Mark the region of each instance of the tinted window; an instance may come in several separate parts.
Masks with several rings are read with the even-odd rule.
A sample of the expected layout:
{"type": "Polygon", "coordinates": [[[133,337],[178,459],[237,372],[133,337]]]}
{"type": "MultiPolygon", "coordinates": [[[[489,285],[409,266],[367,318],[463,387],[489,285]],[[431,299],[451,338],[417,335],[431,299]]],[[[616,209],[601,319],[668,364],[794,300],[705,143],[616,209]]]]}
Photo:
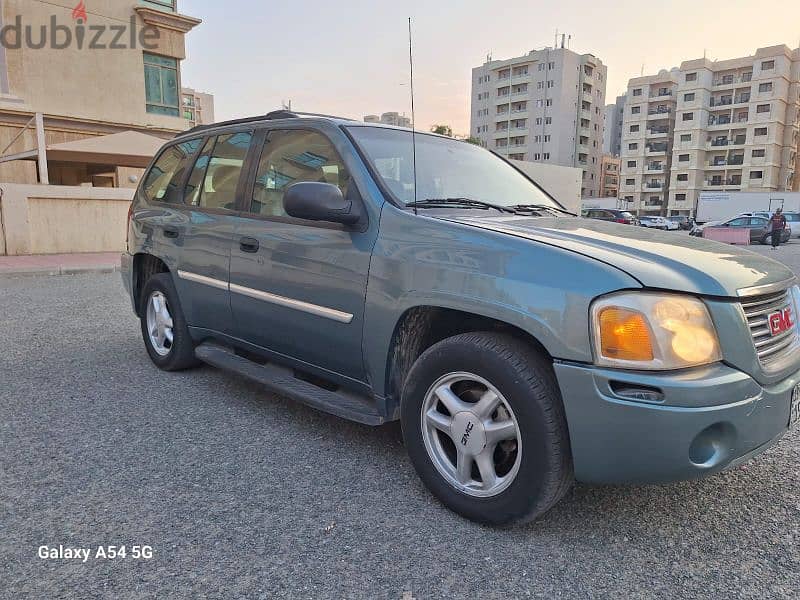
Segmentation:
{"type": "Polygon", "coordinates": [[[235,210],[236,192],[241,172],[252,138],[252,132],[238,132],[209,139],[195,165],[186,187],[185,193],[186,203],[202,208],[235,210]]]}
{"type": "Polygon", "coordinates": [[[787,222],[800,222],[800,215],[798,214],[787,213],[785,216],[787,222]]]}
{"type": "Polygon", "coordinates": [[[171,146],[165,149],[147,174],[143,184],[143,190],[148,201],[169,202],[181,202],[178,190],[186,170],[191,163],[192,158],[198,150],[202,142],[202,138],[171,146]]]}
{"type": "Polygon", "coordinates": [[[729,226],[736,227],[745,227],[749,226],[749,219],[747,218],[738,218],[728,222],[729,226]]]}
{"type": "Polygon", "coordinates": [[[765,219],[755,217],[757,218],[751,218],[750,221],[751,226],[756,227],[764,227],[766,226],[768,221],[765,219]]]}
{"type": "Polygon", "coordinates": [[[338,186],[345,196],[350,182],[350,175],[330,141],[320,133],[302,130],[270,131],[264,147],[257,172],[250,211],[256,214],[272,216],[285,216],[283,197],[286,190],[290,185],[300,182],[317,182],[328,183],[338,186]]]}

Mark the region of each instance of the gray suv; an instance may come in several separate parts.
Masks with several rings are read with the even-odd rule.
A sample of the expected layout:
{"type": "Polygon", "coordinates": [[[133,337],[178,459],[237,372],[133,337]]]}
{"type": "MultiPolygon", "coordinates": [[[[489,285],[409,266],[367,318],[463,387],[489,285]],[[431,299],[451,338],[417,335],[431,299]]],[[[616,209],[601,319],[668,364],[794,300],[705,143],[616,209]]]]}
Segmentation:
{"type": "Polygon", "coordinates": [[[800,337],[796,323],[800,294],[794,274],[780,264],[745,250],[700,239],[575,217],[506,160],[481,148],[448,138],[329,117],[282,112],[191,130],[165,146],[144,176],[131,207],[123,275],[151,360],[169,372],[208,363],[264,384],[266,388],[344,418],[373,426],[400,419],[407,450],[419,477],[444,504],[471,519],[495,525],[534,518],[556,504],[574,481],[611,483],[662,482],[701,477],[738,464],[771,447],[798,419],[800,404],[800,337]]]}

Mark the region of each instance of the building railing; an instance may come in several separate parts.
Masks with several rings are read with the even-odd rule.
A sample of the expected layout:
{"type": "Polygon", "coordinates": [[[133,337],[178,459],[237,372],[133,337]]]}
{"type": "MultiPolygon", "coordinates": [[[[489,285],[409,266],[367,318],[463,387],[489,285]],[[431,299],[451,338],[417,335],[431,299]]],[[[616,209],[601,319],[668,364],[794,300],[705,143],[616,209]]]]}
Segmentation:
{"type": "Polygon", "coordinates": [[[668,133],[669,129],[668,127],[655,127],[647,129],[647,132],[652,135],[663,134],[664,134],[668,133]]]}
{"type": "Polygon", "coordinates": [[[667,114],[671,113],[671,108],[669,107],[659,107],[657,108],[648,110],[648,115],[667,114]]]}

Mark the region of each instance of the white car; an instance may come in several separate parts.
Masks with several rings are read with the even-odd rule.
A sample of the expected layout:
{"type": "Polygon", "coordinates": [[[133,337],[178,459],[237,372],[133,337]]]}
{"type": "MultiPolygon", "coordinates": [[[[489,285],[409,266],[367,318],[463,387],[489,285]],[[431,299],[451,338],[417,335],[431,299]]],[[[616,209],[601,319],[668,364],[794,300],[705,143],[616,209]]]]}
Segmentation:
{"type": "Polygon", "coordinates": [[[654,228],[664,230],[679,230],[679,223],[672,221],[660,216],[644,216],[640,217],[640,225],[648,228],[654,228]]]}

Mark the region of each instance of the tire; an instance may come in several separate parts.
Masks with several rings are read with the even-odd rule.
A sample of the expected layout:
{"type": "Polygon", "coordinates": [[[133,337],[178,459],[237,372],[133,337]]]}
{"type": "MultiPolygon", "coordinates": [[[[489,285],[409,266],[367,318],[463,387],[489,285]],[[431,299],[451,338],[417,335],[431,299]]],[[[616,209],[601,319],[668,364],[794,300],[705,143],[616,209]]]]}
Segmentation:
{"type": "Polygon", "coordinates": [[[493,525],[503,525],[534,520],[552,508],[573,484],[573,472],[567,425],[562,402],[551,363],[528,344],[509,335],[483,332],[458,335],[437,343],[420,356],[407,377],[402,394],[401,417],[403,436],[413,466],[429,490],[446,506],[470,520],[493,525]],[[443,416],[443,404],[433,389],[459,392],[456,397],[478,412],[478,401],[496,390],[500,398],[500,405],[484,419],[469,411],[443,416]],[[496,445],[489,443],[490,427],[508,423],[509,419],[516,425],[515,438],[506,438],[496,445]],[[458,460],[453,457],[469,451],[483,455],[480,465],[478,454],[458,482],[458,460]],[[483,476],[487,456],[491,458],[492,470],[497,477],[497,492],[491,492],[490,479],[483,476]],[[444,433],[426,417],[431,410],[438,419],[450,419],[450,433],[444,433]],[[453,377],[478,378],[483,382],[457,382],[450,389],[448,381],[453,377]]]}
{"type": "Polygon", "coordinates": [[[200,365],[194,354],[194,345],[189,332],[170,273],[160,273],[151,277],[144,286],[141,297],[142,315],[140,319],[142,335],[149,357],[156,366],[165,371],[180,371],[200,365]],[[160,346],[150,333],[148,321],[151,317],[151,301],[155,296],[164,303],[171,325],[171,342],[165,335],[164,344],[160,346]]]}
{"type": "Polygon", "coordinates": [[[772,241],[772,235],[768,234],[761,239],[760,242],[763,245],[771,245],[772,241]]]}

